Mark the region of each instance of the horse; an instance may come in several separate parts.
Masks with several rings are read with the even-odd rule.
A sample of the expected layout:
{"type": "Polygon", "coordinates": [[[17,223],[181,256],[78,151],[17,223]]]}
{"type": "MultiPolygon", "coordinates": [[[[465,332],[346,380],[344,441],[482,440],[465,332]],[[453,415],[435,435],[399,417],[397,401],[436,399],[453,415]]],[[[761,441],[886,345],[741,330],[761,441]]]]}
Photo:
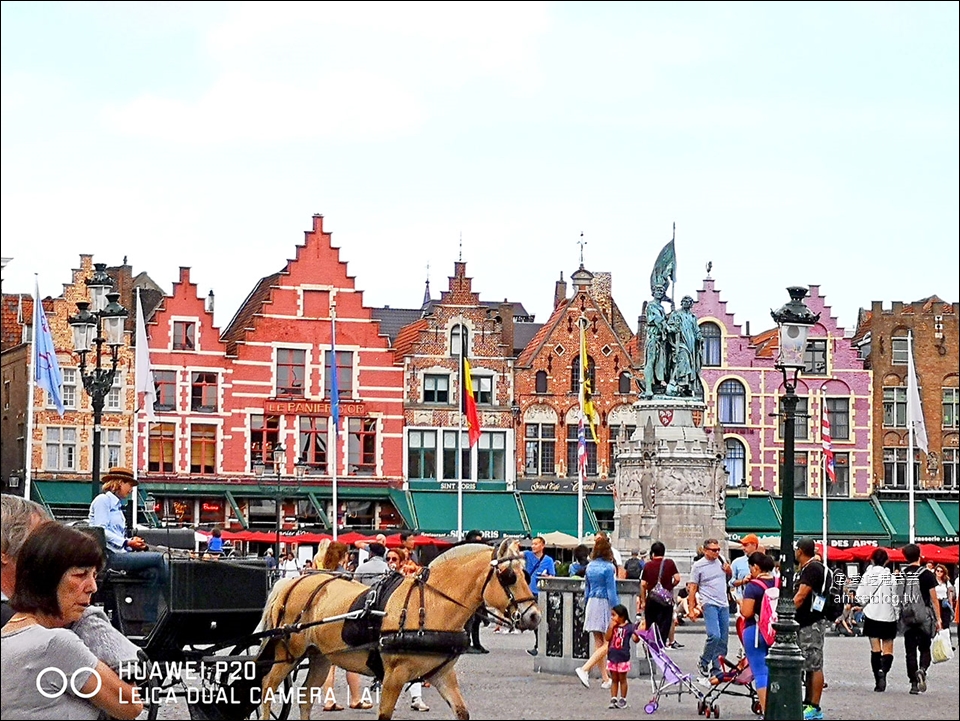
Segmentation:
{"type": "Polygon", "coordinates": [[[335,572],[316,571],[277,586],[270,595],[261,622],[262,629],[279,629],[283,632],[262,642],[258,660],[272,664],[262,681],[262,719],[270,718],[269,698],[305,657],[310,661],[300,700],[301,719],[309,719],[313,701],[312,689],[320,689],[331,665],[382,679],[378,718],[390,719],[405,684],[421,679],[430,681],[460,720],[470,718],[453,666],[469,644],[464,626],[481,605],[505,622],[525,630],[535,629],[542,618],[524,575],[524,559],[516,540],[506,539],[496,550],[481,544],[464,544],[447,550],[412,578],[391,574],[373,588],[380,594],[379,604],[372,600],[371,588],[335,572]],[[324,621],[365,607],[367,612],[356,621],[324,621]],[[356,643],[357,625],[368,633],[364,643],[356,643]],[[383,608],[383,617],[368,613],[374,607],[383,608]]]}

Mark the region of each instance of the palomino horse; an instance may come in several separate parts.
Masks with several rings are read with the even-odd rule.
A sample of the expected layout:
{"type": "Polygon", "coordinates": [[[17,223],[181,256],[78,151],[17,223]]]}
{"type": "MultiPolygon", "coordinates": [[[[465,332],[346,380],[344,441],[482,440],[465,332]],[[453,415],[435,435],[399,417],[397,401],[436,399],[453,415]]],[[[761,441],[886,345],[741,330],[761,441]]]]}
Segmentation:
{"type": "MultiPolygon", "coordinates": [[[[517,541],[507,539],[495,550],[480,544],[467,544],[449,549],[415,577],[393,578],[393,583],[384,586],[380,606],[385,611],[380,629],[369,627],[370,615],[357,621],[317,623],[362,607],[370,589],[362,584],[331,573],[319,572],[304,576],[301,580],[278,584],[268,600],[261,625],[266,630],[296,623],[306,628],[264,642],[259,659],[274,664],[263,680],[263,698],[269,698],[304,657],[309,658],[309,670],[303,686],[320,689],[331,664],[351,671],[382,678],[379,719],[390,719],[405,684],[418,679],[429,680],[460,719],[470,718],[453,667],[467,646],[464,624],[483,605],[517,627],[528,630],[536,628],[542,616],[523,574],[524,565],[517,541]],[[368,634],[366,641],[358,644],[347,625],[361,623],[368,634]]],[[[313,700],[308,692],[301,697],[301,719],[309,719],[313,700]]],[[[269,703],[262,704],[263,719],[269,718],[269,703]]]]}

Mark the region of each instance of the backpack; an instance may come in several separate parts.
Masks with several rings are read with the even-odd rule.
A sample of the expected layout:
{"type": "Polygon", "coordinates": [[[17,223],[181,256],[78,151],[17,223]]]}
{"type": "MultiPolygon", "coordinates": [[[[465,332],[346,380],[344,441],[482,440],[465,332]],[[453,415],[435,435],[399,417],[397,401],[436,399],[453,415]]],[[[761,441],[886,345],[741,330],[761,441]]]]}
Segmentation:
{"type": "Polygon", "coordinates": [[[626,573],[626,578],[639,580],[642,574],[643,566],[644,565],[640,559],[635,557],[630,557],[624,564],[624,569],[626,573]]]}
{"type": "Polygon", "coordinates": [[[779,579],[776,579],[774,586],[768,588],[760,579],[753,579],[751,583],[758,585],[763,591],[757,624],[757,634],[755,638],[755,647],[759,646],[759,637],[762,636],[768,647],[772,647],[776,638],[776,631],[772,625],[778,621],[777,605],[780,596],[779,579]]]}
{"type": "Polygon", "coordinates": [[[825,599],[824,606],[822,612],[823,618],[831,622],[835,622],[842,614],[844,608],[842,588],[837,585],[834,572],[824,565],[824,584],[821,592],[825,599]]]}
{"type": "Polygon", "coordinates": [[[932,637],[936,626],[936,622],[929,606],[923,600],[919,582],[919,575],[925,569],[921,569],[914,573],[902,573],[897,583],[896,606],[897,606],[900,625],[905,629],[916,628],[922,629],[927,635],[932,637]]]}

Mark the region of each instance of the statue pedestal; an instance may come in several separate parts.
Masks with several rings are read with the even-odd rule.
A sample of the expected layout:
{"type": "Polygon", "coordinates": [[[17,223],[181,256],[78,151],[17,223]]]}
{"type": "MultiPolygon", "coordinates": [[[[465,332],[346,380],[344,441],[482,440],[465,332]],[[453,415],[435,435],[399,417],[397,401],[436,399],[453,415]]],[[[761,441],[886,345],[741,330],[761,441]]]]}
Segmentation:
{"type": "Polygon", "coordinates": [[[652,542],[661,540],[665,544],[667,556],[675,560],[681,573],[688,573],[698,547],[708,538],[716,538],[725,546],[725,513],[726,473],[723,463],[725,451],[703,428],[705,403],[698,399],[674,398],[655,398],[636,402],[637,429],[631,439],[618,439],[616,487],[618,500],[619,522],[613,536],[618,549],[627,552],[636,549],[648,551],[652,542]]]}

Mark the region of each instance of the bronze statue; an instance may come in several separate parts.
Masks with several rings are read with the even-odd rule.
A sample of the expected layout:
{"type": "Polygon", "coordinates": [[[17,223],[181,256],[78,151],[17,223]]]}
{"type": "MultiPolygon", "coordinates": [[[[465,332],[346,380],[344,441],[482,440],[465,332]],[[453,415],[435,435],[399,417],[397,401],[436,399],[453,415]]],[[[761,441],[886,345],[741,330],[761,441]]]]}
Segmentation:
{"type": "Polygon", "coordinates": [[[669,362],[667,329],[666,324],[667,316],[662,304],[665,294],[665,285],[657,284],[653,289],[653,300],[647,303],[646,311],[645,342],[645,361],[644,370],[645,398],[653,398],[655,394],[664,392],[669,378],[669,362]]]}
{"type": "Polygon", "coordinates": [[[684,296],[681,302],[681,308],[670,313],[666,323],[667,334],[672,352],[670,357],[671,365],[671,372],[666,394],[670,396],[692,397],[703,398],[703,391],[700,379],[700,369],[702,365],[703,337],[695,316],[691,311],[694,302],[691,296],[684,296]]]}

